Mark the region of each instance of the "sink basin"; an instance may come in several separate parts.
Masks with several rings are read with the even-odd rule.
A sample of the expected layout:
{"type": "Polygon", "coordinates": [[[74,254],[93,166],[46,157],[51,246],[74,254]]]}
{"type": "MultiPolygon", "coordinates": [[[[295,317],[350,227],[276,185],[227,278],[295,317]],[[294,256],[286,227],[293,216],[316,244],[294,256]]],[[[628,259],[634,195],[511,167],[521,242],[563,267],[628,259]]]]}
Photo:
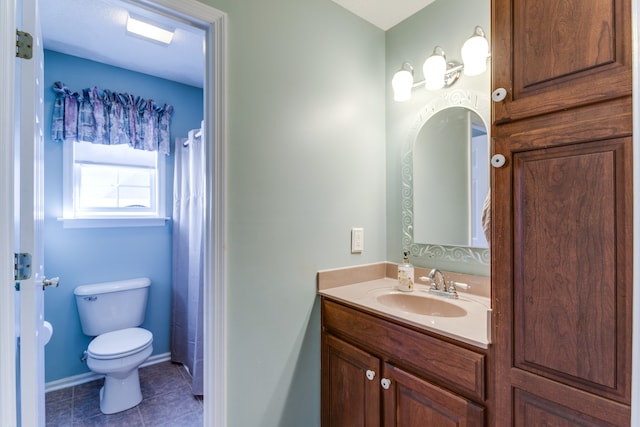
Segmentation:
{"type": "Polygon", "coordinates": [[[425,297],[414,294],[403,294],[394,293],[381,295],[376,298],[378,302],[388,307],[416,314],[438,317],[462,317],[468,314],[466,310],[456,305],[443,300],[425,297]]]}
{"type": "Polygon", "coordinates": [[[486,349],[491,342],[491,306],[488,298],[464,292],[456,299],[449,299],[432,294],[429,286],[415,283],[414,292],[402,292],[397,289],[398,283],[396,278],[384,278],[354,284],[334,287],[319,291],[321,295],[333,301],[343,303],[356,308],[367,310],[380,315],[475,346],[486,349]]]}

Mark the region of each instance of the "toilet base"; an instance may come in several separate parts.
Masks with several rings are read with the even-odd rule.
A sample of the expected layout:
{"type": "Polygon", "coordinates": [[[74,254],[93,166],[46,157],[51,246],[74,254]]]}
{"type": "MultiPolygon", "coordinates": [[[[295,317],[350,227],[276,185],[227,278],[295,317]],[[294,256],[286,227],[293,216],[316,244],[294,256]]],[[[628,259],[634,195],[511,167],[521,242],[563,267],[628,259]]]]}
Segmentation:
{"type": "Polygon", "coordinates": [[[132,408],[138,405],[142,400],[142,396],[139,379],[138,369],[136,368],[124,379],[117,378],[109,375],[105,376],[105,382],[100,391],[100,409],[103,414],[112,414],[132,408]]]}

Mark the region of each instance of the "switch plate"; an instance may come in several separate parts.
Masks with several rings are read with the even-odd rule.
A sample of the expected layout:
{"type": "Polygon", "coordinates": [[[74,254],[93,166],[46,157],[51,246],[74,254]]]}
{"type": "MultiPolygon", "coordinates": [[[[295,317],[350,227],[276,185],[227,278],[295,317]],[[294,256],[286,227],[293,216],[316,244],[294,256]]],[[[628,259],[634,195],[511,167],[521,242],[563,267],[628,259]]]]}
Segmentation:
{"type": "Polygon", "coordinates": [[[364,248],[364,229],[360,227],[356,227],[351,229],[351,253],[361,253],[364,248]]]}

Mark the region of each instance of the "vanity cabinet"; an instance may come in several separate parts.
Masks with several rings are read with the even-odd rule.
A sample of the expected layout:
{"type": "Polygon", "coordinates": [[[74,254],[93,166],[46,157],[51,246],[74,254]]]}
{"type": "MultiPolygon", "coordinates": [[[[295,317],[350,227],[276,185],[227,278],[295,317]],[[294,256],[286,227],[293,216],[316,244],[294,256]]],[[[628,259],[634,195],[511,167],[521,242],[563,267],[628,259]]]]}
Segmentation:
{"type": "Polygon", "coordinates": [[[458,426],[479,427],[485,425],[485,354],[467,349],[404,326],[324,298],[322,304],[322,427],[387,427],[458,426]]]}
{"type": "Polygon", "coordinates": [[[492,169],[492,275],[494,406],[492,424],[498,427],[545,425],[622,426],[630,425],[632,300],[632,137],[630,0],[493,0],[492,37],[493,88],[507,88],[506,100],[493,103],[492,155],[501,154],[507,159],[503,166],[492,169]]]}

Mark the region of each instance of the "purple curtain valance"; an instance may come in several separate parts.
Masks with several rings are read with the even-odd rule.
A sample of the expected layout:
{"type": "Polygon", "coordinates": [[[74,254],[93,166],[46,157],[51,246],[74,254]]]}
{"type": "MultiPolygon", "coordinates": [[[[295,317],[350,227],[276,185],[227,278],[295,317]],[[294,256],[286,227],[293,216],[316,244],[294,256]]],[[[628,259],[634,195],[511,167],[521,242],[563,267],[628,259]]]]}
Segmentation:
{"type": "Polygon", "coordinates": [[[52,86],[56,94],[52,122],[52,137],[54,141],[82,141],[108,145],[127,144],[133,148],[149,151],[158,151],[166,155],[170,154],[170,122],[173,106],[166,104],[162,106],[155,104],[153,100],[148,100],[125,93],[118,93],[107,90],[101,90],[96,87],[84,89],[80,92],[71,92],[62,82],[57,82],[52,86]]]}

